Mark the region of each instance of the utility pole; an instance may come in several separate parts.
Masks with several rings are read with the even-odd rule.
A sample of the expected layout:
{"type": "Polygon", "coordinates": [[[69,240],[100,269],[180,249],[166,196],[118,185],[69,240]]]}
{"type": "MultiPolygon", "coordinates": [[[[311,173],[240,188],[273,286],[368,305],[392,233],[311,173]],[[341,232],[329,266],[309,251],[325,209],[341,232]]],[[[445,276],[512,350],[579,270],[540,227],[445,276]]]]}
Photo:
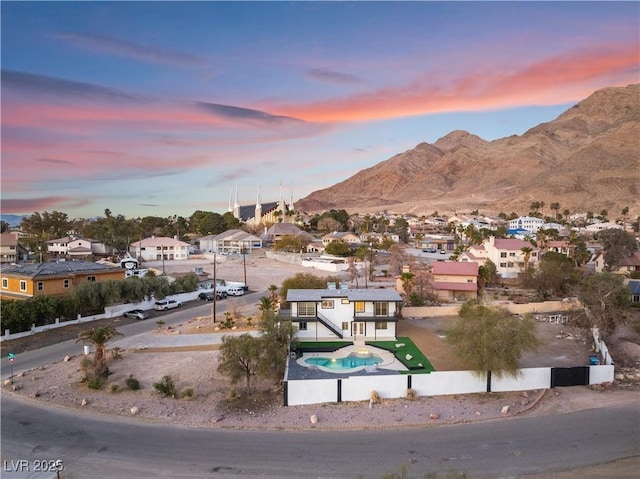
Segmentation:
{"type": "Polygon", "coordinates": [[[241,250],[243,256],[243,260],[244,280],[244,287],[248,289],[247,281],[246,266],[246,247],[243,246],[241,250]]]}
{"type": "Polygon", "coordinates": [[[217,286],[216,267],[217,259],[215,251],[214,253],[214,257],[213,280],[213,287],[212,306],[212,310],[211,315],[214,325],[216,322],[216,312],[217,290],[217,286]]]}

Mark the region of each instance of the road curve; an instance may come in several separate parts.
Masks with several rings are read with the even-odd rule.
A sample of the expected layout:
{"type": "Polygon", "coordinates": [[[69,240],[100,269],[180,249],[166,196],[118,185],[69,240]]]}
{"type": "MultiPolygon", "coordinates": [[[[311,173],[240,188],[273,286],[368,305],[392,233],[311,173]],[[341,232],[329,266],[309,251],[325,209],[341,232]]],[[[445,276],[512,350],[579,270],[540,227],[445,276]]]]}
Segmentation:
{"type": "Polygon", "coordinates": [[[402,465],[408,465],[409,477],[422,477],[429,472],[464,471],[474,478],[516,477],[526,474],[574,469],[638,455],[640,448],[640,424],[637,407],[628,405],[578,411],[570,414],[518,418],[493,422],[398,430],[342,431],[260,431],[189,428],[146,423],[136,420],[92,415],[88,413],[48,407],[4,394],[1,400],[3,478],[26,477],[8,472],[5,468],[21,458],[30,461],[46,459],[63,460],[67,478],[222,478],[253,477],[265,479],[308,478],[377,478],[397,470],[402,465]]]}

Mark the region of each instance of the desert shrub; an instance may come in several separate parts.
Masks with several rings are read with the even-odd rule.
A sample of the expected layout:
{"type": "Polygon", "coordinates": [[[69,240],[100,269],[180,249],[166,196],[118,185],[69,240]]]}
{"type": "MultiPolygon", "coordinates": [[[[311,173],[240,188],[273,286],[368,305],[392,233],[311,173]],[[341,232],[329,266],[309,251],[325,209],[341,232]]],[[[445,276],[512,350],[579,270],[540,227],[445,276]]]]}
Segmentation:
{"type": "Polygon", "coordinates": [[[111,393],[115,393],[118,392],[119,388],[119,385],[116,383],[112,383],[109,385],[109,389],[111,393]]]}
{"type": "Polygon", "coordinates": [[[156,321],[156,322],[158,330],[162,330],[165,323],[165,321],[161,320],[160,320],[156,321]]]}
{"type": "Polygon", "coordinates": [[[156,391],[158,391],[164,397],[171,397],[176,398],[179,396],[172,378],[168,375],[164,375],[160,382],[156,383],[153,385],[156,391]]]}
{"type": "Polygon", "coordinates": [[[380,397],[376,390],[372,390],[370,394],[370,402],[374,404],[376,404],[380,402],[380,397]]]}
{"type": "Polygon", "coordinates": [[[235,326],[235,321],[234,317],[232,313],[228,311],[224,313],[225,317],[225,318],[221,325],[221,329],[231,329],[235,326]]]}
{"type": "Polygon", "coordinates": [[[123,349],[119,347],[114,347],[111,351],[111,353],[112,359],[116,360],[118,359],[122,359],[122,355],[123,349]]]}
{"type": "Polygon", "coordinates": [[[98,390],[102,388],[103,383],[103,379],[99,377],[96,378],[88,379],[87,383],[87,387],[91,389],[98,390]]]}
{"type": "Polygon", "coordinates": [[[130,390],[136,390],[140,389],[140,384],[138,380],[131,375],[129,375],[129,376],[125,381],[125,382],[127,386],[130,390]]]}
{"type": "Polygon", "coordinates": [[[188,387],[183,389],[180,391],[180,397],[183,398],[187,399],[191,399],[195,396],[195,392],[193,388],[192,387],[188,387]]]}
{"type": "Polygon", "coordinates": [[[417,399],[418,396],[416,391],[414,389],[410,388],[408,388],[406,392],[406,399],[413,401],[413,400],[417,399]]]}
{"type": "Polygon", "coordinates": [[[252,317],[248,317],[247,316],[246,321],[248,327],[252,327],[252,323],[251,325],[253,319],[252,317]]]}

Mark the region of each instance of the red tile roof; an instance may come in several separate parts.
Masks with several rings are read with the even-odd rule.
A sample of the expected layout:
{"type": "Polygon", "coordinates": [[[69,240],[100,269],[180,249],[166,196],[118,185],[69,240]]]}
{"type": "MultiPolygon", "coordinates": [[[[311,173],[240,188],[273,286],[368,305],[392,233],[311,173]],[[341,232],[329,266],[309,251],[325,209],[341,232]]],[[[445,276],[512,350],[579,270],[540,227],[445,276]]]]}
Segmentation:
{"type": "Polygon", "coordinates": [[[446,261],[442,262],[436,262],[432,263],[432,272],[434,275],[445,274],[454,275],[473,276],[477,276],[479,264],[475,262],[465,262],[446,261]]]}

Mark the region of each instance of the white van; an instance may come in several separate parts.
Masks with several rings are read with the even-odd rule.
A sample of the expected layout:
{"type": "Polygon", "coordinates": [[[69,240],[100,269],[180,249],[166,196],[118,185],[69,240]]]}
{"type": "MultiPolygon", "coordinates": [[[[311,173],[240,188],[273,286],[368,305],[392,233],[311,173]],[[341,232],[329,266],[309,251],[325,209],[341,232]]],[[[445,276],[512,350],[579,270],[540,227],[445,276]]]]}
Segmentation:
{"type": "Polygon", "coordinates": [[[239,286],[228,286],[227,289],[227,295],[230,296],[241,296],[245,294],[245,291],[243,287],[239,286]]]}
{"type": "Polygon", "coordinates": [[[160,311],[166,311],[170,309],[178,308],[182,306],[182,303],[178,301],[172,300],[168,300],[164,299],[166,300],[157,301],[154,305],[154,309],[160,311]]]}

